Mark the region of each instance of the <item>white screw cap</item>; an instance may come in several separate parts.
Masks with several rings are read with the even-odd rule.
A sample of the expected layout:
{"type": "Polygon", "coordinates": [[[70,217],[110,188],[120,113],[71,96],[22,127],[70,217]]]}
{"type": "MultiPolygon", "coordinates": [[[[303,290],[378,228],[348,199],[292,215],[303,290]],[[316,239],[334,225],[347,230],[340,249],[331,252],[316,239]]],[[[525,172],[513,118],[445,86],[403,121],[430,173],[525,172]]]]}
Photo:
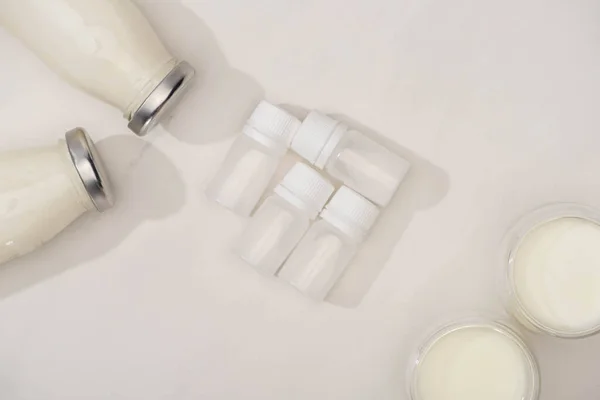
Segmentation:
{"type": "Polygon", "coordinates": [[[264,100],[260,102],[247,121],[243,131],[247,135],[260,141],[263,138],[256,138],[261,136],[267,138],[281,146],[289,147],[292,139],[300,127],[300,121],[295,117],[278,107],[264,100]]]}
{"type": "Polygon", "coordinates": [[[316,111],[311,111],[302,123],[291,144],[292,150],[318,168],[322,169],[344,133],[348,128],[339,122],[327,116],[316,111]]]}
{"type": "Polygon", "coordinates": [[[290,170],[275,189],[275,193],[294,204],[305,209],[311,213],[311,217],[315,218],[320,211],[321,211],[334,190],[334,186],[318,172],[304,163],[297,162],[290,170]]]}
{"type": "Polygon", "coordinates": [[[366,234],[371,228],[375,222],[379,214],[379,208],[362,196],[353,190],[343,185],[334,195],[322,213],[321,217],[325,220],[337,226],[341,224],[343,226],[354,232],[358,230],[362,234],[366,234]]]}

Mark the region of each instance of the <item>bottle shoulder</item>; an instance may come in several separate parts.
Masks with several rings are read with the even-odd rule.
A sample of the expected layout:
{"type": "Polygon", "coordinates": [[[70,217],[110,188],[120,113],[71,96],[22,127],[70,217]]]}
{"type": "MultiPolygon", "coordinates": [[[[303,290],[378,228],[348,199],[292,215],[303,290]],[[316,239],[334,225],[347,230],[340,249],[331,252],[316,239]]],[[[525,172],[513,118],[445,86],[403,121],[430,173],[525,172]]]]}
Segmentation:
{"type": "Polygon", "coordinates": [[[301,217],[306,217],[306,219],[310,219],[309,218],[306,212],[281,196],[277,194],[273,194],[264,201],[260,208],[263,209],[279,209],[301,217]]]}
{"type": "Polygon", "coordinates": [[[311,230],[315,236],[333,235],[337,237],[346,245],[351,246],[355,246],[362,242],[362,238],[358,237],[354,235],[350,235],[346,232],[341,229],[328,221],[323,219],[319,219],[312,225],[311,230]]]}
{"type": "Polygon", "coordinates": [[[326,162],[325,161],[324,168],[326,169],[334,163],[345,150],[352,149],[353,151],[360,152],[369,147],[369,139],[367,138],[361,133],[355,130],[347,130],[337,140],[335,145],[331,150],[326,162]]]}
{"type": "Polygon", "coordinates": [[[250,149],[254,149],[273,156],[276,157],[280,157],[284,155],[287,150],[287,146],[281,142],[273,139],[253,129],[248,129],[246,126],[239,135],[235,142],[240,146],[244,146],[250,149]]]}

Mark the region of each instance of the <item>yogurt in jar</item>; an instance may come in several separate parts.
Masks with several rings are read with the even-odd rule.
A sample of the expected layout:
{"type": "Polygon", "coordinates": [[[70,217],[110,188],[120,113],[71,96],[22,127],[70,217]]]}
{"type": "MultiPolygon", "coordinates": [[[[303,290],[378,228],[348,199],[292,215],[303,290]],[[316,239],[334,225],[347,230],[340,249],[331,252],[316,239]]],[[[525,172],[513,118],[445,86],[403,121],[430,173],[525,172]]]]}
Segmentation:
{"type": "Polygon", "coordinates": [[[442,329],[432,336],[420,350],[413,372],[410,390],[412,400],[534,400],[538,398],[539,386],[539,372],[534,358],[520,338],[506,326],[493,322],[476,322],[451,325],[442,329]]]}
{"type": "Polygon", "coordinates": [[[576,338],[589,335],[600,331],[600,220],[593,209],[583,206],[571,204],[548,206],[533,213],[515,228],[513,241],[508,258],[508,273],[510,293],[509,304],[509,311],[528,328],[555,336],[576,338]]]}
{"type": "Polygon", "coordinates": [[[91,140],[83,130],[79,128],[66,133],[66,139],[53,146],[11,151],[0,153],[0,264],[21,256],[34,250],[50,240],[81,215],[90,210],[104,211],[112,206],[113,201],[107,176],[91,140]]]}

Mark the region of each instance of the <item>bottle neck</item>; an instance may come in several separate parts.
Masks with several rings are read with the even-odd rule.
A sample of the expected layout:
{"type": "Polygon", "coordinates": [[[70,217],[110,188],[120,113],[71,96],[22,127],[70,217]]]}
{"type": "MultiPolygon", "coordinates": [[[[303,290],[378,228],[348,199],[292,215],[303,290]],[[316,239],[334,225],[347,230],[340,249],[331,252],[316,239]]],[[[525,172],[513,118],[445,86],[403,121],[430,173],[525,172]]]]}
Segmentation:
{"type": "Polygon", "coordinates": [[[61,140],[59,144],[60,150],[60,156],[69,180],[72,192],[77,200],[77,203],[81,205],[86,211],[94,210],[96,209],[89,194],[85,188],[81,179],[73,163],[69,150],[65,141],[61,140]]]}
{"type": "Polygon", "coordinates": [[[344,135],[348,130],[347,126],[339,122],[334,130],[328,139],[321,151],[314,164],[318,169],[323,169],[328,162],[338,146],[344,135]]]}
{"type": "Polygon", "coordinates": [[[353,240],[357,242],[362,242],[366,236],[366,232],[360,227],[348,221],[347,219],[332,212],[326,208],[326,209],[322,211],[320,217],[325,221],[334,227],[353,240]]]}
{"type": "Polygon", "coordinates": [[[275,154],[279,155],[283,155],[286,151],[287,147],[284,143],[280,142],[269,136],[265,135],[250,125],[246,124],[243,129],[242,133],[253,140],[267,148],[275,154]]]}
{"type": "Polygon", "coordinates": [[[175,58],[171,58],[168,62],[160,66],[156,72],[151,77],[143,86],[129,103],[129,105],[124,112],[124,116],[127,120],[131,119],[132,114],[138,110],[142,104],[177,64],[177,60],[175,58]]]}

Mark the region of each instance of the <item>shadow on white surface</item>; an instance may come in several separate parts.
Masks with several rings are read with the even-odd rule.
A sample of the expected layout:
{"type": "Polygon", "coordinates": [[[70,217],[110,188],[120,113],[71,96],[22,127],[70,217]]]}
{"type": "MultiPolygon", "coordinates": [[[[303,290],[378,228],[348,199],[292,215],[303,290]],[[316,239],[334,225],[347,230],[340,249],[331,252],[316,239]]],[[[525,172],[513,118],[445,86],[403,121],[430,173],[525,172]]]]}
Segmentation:
{"type": "Polygon", "coordinates": [[[163,123],[163,127],[179,140],[194,144],[218,142],[239,132],[244,122],[264,95],[264,90],[257,82],[247,75],[231,67],[219,47],[213,32],[197,15],[178,0],[164,0],[159,2],[148,0],[138,0],[139,5],[163,41],[175,56],[191,63],[196,70],[195,82],[169,119],[163,123]]]}
{"type": "Polygon", "coordinates": [[[528,341],[533,349],[542,372],[541,391],[543,399],[554,399],[587,400],[600,397],[600,385],[598,381],[598,369],[600,365],[598,358],[600,351],[600,336],[596,335],[588,338],[576,340],[563,340],[555,338],[530,334],[528,341]],[[594,389],[590,389],[590,382],[595,382],[595,394],[593,398],[589,395],[594,389]],[[568,373],[574,369],[579,373],[568,373]]]}
{"type": "MultiPolygon", "coordinates": [[[[350,308],[357,307],[369,290],[390,257],[394,248],[417,213],[433,207],[445,197],[449,189],[449,178],[446,172],[416,154],[393,141],[341,114],[332,114],[332,117],[359,131],[378,142],[410,162],[411,168],[396,194],[388,206],[382,210],[381,214],[369,237],[327,299],[331,303],[350,308]]],[[[410,268],[415,266],[406,266],[410,268]]]]}
{"type": "Polygon", "coordinates": [[[97,142],[97,148],[108,171],[115,194],[115,206],[103,214],[89,212],[75,222],[55,238],[36,251],[0,267],[0,300],[15,293],[42,282],[83,263],[100,257],[117,247],[139,226],[146,221],[163,219],[175,213],[184,205],[185,193],[185,186],[176,169],[167,157],[147,142],[128,134],[110,137],[97,142]]]}

